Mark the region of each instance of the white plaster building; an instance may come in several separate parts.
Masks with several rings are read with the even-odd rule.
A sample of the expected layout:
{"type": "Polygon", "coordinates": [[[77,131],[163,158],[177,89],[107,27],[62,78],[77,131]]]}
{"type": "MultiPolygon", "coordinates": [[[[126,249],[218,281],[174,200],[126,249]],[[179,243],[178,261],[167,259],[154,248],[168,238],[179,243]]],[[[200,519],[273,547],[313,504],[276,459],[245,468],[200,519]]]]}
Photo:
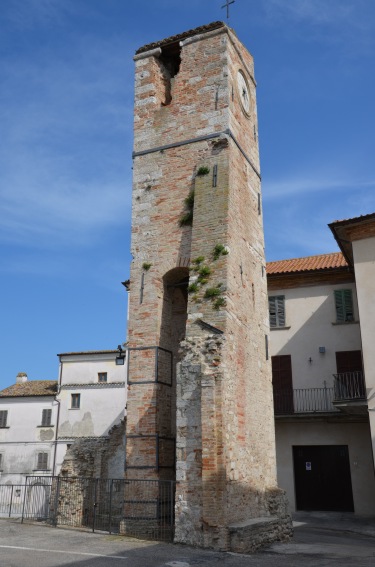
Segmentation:
{"type": "MultiPolygon", "coordinates": [[[[19,373],[16,384],[0,391],[0,484],[24,484],[26,476],[46,476],[59,474],[67,450],[76,440],[106,440],[112,428],[122,422],[125,416],[126,398],[126,375],[125,352],[120,358],[118,349],[75,353],[58,354],[60,362],[59,380],[47,381],[28,381],[25,373],[19,373]]],[[[121,450],[112,464],[113,474],[122,476],[123,466],[121,450]]]]}
{"type": "Polygon", "coordinates": [[[74,441],[81,439],[98,439],[107,437],[111,429],[125,418],[126,396],[127,389],[125,355],[119,364],[119,350],[104,350],[99,351],[68,353],[59,354],[60,365],[58,393],[56,399],[59,404],[59,411],[57,437],[58,446],[57,453],[57,473],[59,471],[67,449],[74,441]]]}
{"type": "Polygon", "coordinates": [[[358,514],[375,515],[375,487],[373,449],[375,430],[374,408],[375,378],[372,341],[374,335],[375,259],[375,214],[355,219],[334,222],[330,226],[343,252],[269,263],[267,267],[271,330],[270,351],[272,356],[278,477],[279,485],[287,491],[291,510],[321,510],[352,511],[358,514]]]}
{"type": "Polygon", "coordinates": [[[55,399],[58,384],[56,380],[45,380],[27,381],[27,374],[21,373],[17,376],[16,383],[0,392],[0,484],[23,484],[27,475],[52,475],[56,462],[56,443],[57,403],[55,399]]]}

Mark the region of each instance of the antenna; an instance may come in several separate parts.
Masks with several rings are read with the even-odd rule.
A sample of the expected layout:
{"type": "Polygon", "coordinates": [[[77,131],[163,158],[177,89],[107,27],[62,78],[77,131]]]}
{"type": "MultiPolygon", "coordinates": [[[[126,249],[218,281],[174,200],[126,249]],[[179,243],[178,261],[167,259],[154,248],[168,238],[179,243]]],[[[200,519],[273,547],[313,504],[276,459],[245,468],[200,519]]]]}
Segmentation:
{"type": "Polygon", "coordinates": [[[226,8],[227,15],[226,13],[226,15],[228,23],[229,23],[229,6],[234,3],[235,3],[235,0],[226,0],[226,4],[225,4],[220,8],[226,8]]]}

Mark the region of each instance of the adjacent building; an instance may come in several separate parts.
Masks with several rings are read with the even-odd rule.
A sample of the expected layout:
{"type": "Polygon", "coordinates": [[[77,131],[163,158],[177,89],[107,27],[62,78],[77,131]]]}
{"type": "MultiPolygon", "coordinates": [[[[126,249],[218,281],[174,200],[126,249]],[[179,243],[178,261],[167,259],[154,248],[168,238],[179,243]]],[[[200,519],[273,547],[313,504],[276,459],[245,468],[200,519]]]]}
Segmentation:
{"type": "Polygon", "coordinates": [[[59,380],[28,380],[25,373],[18,374],[15,384],[0,392],[0,484],[23,484],[27,476],[52,476],[64,471],[85,476],[106,476],[110,478],[122,478],[124,469],[125,448],[122,431],[126,409],[126,374],[125,355],[117,349],[85,352],[58,354],[60,362],[59,380]],[[111,433],[116,430],[117,436],[110,455],[105,452],[110,444],[111,433]],[[79,460],[75,454],[75,447],[79,447],[79,460]],[[83,454],[87,456],[90,464],[84,459],[83,454]],[[106,458],[103,464],[103,454],[106,458]]]}
{"type": "Polygon", "coordinates": [[[55,398],[57,392],[58,382],[54,380],[42,380],[28,381],[26,373],[18,373],[16,383],[0,392],[0,484],[23,484],[26,476],[41,475],[51,475],[56,468],[56,429],[58,409],[58,404],[55,398]]]}
{"type": "Polygon", "coordinates": [[[126,413],[127,387],[127,369],[124,351],[119,350],[103,350],[97,351],[63,353],[58,355],[60,362],[59,387],[56,399],[59,405],[58,429],[57,434],[58,471],[75,476],[88,476],[112,478],[122,478],[124,473],[125,455],[124,421],[126,413]],[[116,430],[116,439],[111,439],[111,434],[116,430]],[[111,450],[106,453],[110,445],[111,450]]]}
{"type": "Polygon", "coordinates": [[[375,268],[375,214],[346,221],[338,221],[330,225],[343,252],[267,263],[271,340],[278,478],[280,486],[286,489],[291,510],[313,510],[350,511],[360,514],[375,514],[375,490],[373,448],[374,439],[373,402],[375,381],[372,362],[373,352],[371,339],[374,335],[373,308],[375,268]]]}

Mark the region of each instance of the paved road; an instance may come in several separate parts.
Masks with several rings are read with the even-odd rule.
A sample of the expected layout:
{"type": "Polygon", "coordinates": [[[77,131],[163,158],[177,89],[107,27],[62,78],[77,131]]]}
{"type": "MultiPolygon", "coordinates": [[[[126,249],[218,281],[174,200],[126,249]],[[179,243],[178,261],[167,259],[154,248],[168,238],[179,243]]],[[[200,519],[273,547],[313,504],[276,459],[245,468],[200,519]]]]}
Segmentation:
{"type": "Polygon", "coordinates": [[[221,567],[285,567],[335,566],[375,567],[375,525],[368,524],[356,530],[355,525],[337,524],[331,522],[302,520],[297,521],[294,542],[282,544],[274,544],[260,552],[249,556],[236,554],[211,552],[177,545],[146,542],[121,537],[29,524],[21,524],[17,521],[0,520],[0,567],[212,567],[220,564],[221,567]]]}

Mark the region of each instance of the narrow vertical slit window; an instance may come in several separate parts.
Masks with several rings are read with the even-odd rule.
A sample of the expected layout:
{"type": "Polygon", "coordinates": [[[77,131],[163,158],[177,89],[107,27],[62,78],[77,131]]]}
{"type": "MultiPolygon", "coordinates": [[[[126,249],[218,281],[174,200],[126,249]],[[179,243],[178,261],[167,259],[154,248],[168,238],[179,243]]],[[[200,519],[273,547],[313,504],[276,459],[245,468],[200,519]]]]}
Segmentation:
{"type": "Polygon", "coordinates": [[[213,179],[212,186],[215,187],[217,186],[217,175],[218,167],[216,163],[213,167],[213,179]]]}

